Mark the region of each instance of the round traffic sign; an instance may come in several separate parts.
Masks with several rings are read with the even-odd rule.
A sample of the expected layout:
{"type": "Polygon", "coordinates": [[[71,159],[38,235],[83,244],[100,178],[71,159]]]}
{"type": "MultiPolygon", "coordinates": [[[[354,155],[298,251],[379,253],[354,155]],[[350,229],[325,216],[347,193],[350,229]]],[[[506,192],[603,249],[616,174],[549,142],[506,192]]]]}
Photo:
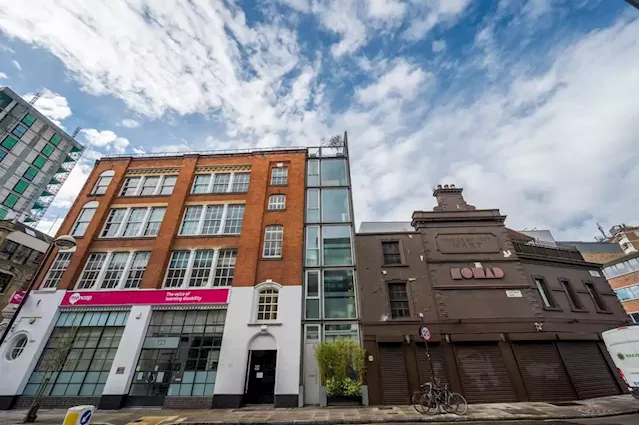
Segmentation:
{"type": "Polygon", "coordinates": [[[422,325],[419,329],[419,335],[424,341],[428,342],[431,338],[431,333],[429,329],[426,325],[422,325]]]}
{"type": "Polygon", "coordinates": [[[92,416],[92,411],[90,410],[86,410],[81,416],[79,421],[81,425],[85,425],[89,424],[92,416]]]}

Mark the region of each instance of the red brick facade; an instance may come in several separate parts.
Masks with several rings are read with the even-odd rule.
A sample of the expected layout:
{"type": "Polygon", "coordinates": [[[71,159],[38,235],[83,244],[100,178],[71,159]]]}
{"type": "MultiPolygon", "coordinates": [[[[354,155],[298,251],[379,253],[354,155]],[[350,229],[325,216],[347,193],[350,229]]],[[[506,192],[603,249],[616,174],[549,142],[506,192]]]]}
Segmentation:
{"type": "MultiPolygon", "coordinates": [[[[639,271],[634,272],[607,279],[609,283],[613,290],[632,285],[638,285],[639,281],[639,271]]],[[[623,307],[627,313],[634,313],[639,311],[638,308],[639,307],[638,298],[633,300],[621,301],[623,307]]]]}

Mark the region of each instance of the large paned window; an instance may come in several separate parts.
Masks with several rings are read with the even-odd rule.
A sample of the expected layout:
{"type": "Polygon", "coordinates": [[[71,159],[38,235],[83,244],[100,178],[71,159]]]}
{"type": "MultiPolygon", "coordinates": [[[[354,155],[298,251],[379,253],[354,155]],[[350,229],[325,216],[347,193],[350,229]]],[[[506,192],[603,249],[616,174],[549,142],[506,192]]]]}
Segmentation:
{"type": "Polygon", "coordinates": [[[306,266],[320,266],[320,226],[307,226],[306,231],[306,266]]]}
{"type": "Polygon", "coordinates": [[[306,212],[306,222],[311,223],[316,223],[320,221],[320,189],[307,189],[307,196],[306,205],[307,203],[306,212]]]}
{"type": "Polygon", "coordinates": [[[305,306],[305,315],[306,319],[320,319],[320,270],[309,270],[305,272],[306,276],[305,297],[306,297],[305,306]]]}
{"type": "Polygon", "coordinates": [[[352,265],[351,232],[351,226],[322,226],[322,233],[323,257],[323,264],[330,266],[337,266],[352,265]]]}
{"type": "Polygon", "coordinates": [[[584,307],[581,302],[578,295],[574,289],[569,281],[564,279],[559,279],[560,283],[573,309],[583,309],[584,307]]]}
{"type": "Polygon", "coordinates": [[[133,257],[131,265],[127,273],[123,288],[128,289],[137,288],[139,287],[150,256],[150,252],[136,252],[133,257]]]}
{"type": "Polygon", "coordinates": [[[93,287],[97,281],[106,259],[108,253],[91,253],[86,263],[77,285],[77,289],[89,289],[93,287]]]}
{"type": "Polygon", "coordinates": [[[347,164],[345,159],[323,159],[321,162],[321,180],[322,186],[348,186],[347,169],[347,164]]]}
{"type": "Polygon", "coordinates": [[[280,167],[276,167],[271,169],[271,176],[270,185],[287,185],[288,173],[288,168],[284,166],[280,167]]]}
{"type": "Polygon", "coordinates": [[[153,311],[129,393],[133,396],[156,396],[160,395],[179,396],[213,396],[226,314],[226,310],[214,310],[153,311]]]}
{"type": "Polygon", "coordinates": [[[139,185],[142,180],[142,177],[126,177],[121,190],[120,196],[135,196],[138,190],[139,185]]]}
{"type": "Polygon", "coordinates": [[[320,186],[320,160],[308,160],[307,165],[307,186],[320,186]]]}
{"type": "Polygon", "coordinates": [[[402,259],[400,249],[400,245],[399,241],[382,241],[383,263],[385,265],[398,265],[402,264],[402,259]]]}
{"type": "Polygon", "coordinates": [[[43,281],[42,286],[44,288],[56,288],[60,281],[64,272],[68,266],[70,262],[73,252],[59,252],[55,258],[48,272],[43,281]]]}
{"type": "Polygon", "coordinates": [[[282,258],[283,227],[284,226],[278,225],[270,225],[265,227],[265,233],[263,253],[263,258],[282,258]]]}
{"type": "Polygon", "coordinates": [[[153,237],[157,235],[167,207],[140,207],[138,208],[115,208],[110,210],[107,220],[101,233],[101,237],[153,237]]]}
{"type": "Polygon", "coordinates": [[[388,287],[389,297],[391,316],[393,318],[403,318],[410,317],[409,301],[408,298],[406,284],[404,283],[391,283],[388,287]]]}
{"type": "Polygon", "coordinates": [[[324,296],[324,312],[325,318],[339,319],[356,318],[355,293],[353,275],[353,271],[349,269],[340,270],[324,270],[323,288],[324,296]]]}
{"type": "Polygon", "coordinates": [[[620,301],[626,301],[639,298],[639,286],[637,283],[633,285],[621,288],[615,290],[616,295],[620,301]]]}
{"type": "Polygon", "coordinates": [[[85,204],[82,209],[71,230],[71,235],[79,237],[79,236],[83,236],[92,218],[96,211],[98,206],[98,202],[92,201],[85,204]]]}
{"type": "Polygon", "coordinates": [[[212,205],[186,206],[179,234],[184,236],[189,235],[239,234],[241,232],[245,206],[244,204],[224,205],[212,205]]]}
{"type": "Polygon", "coordinates": [[[123,253],[116,253],[112,254],[107,266],[104,276],[100,285],[100,289],[112,289],[117,287],[123,277],[125,268],[130,254],[127,252],[123,253]]]}
{"type": "Polygon", "coordinates": [[[232,183],[231,192],[238,193],[243,193],[248,192],[250,177],[250,173],[235,173],[233,177],[232,183]]]}
{"type": "Polygon", "coordinates": [[[584,282],[584,284],[589,296],[594,304],[596,308],[599,312],[607,312],[608,310],[600,294],[597,290],[594,284],[590,282],[584,282]]]}
{"type": "Polygon", "coordinates": [[[268,199],[268,210],[272,211],[277,210],[284,210],[285,208],[286,196],[283,194],[273,194],[275,195],[270,195],[268,199]]]}
{"type": "Polygon", "coordinates": [[[631,258],[631,259],[614,264],[603,268],[603,272],[606,278],[610,278],[633,272],[639,270],[639,262],[638,258],[631,258]]]}
{"type": "Polygon", "coordinates": [[[543,302],[544,307],[549,308],[555,308],[556,304],[550,294],[544,279],[538,277],[534,277],[534,282],[538,291],[543,302]]]}
{"type": "Polygon", "coordinates": [[[128,312],[91,311],[87,312],[61,312],[50,338],[23,392],[24,396],[33,396],[43,389],[42,396],[100,396],[108,376],[128,318],[128,312]]]}
{"type": "Polygon", "coordinates": [[[126,177],[119,196],[149,196],[170,195],[172,193],[177,180],[177,175],[152,175],[154,176],[134,177],[126,177]]]}
{"type": "Polygon", "coordinates": [[[258,302],[258,309],[256,318],[258,322],[265,321],[273,321],[277,320],[278,314],[278,302],[279,294],[277,289],[273,288],[264,288],[259,291],[258,302]]]}
{"type": "Polygon", "coordinates": [[[337,222],[350,222],[350,213],[348,191],[347,189],[323,189],[321,193],[322,197],[321,203],[322,209],[322,222],[326,223],[337,222]]]}
{"type": "Polygon", "coordinates": [[[108,253],[91,253],[86,263],[77,285],[76,289],[103,289],[138,288],[142,279],[150,254],[149,252],[112,252],[108,253]]]}
{"type": "Polygon", "coordinates": [[[140,196],[150,196],[155,194],[161,179],[160,176],[147,176],[143,179],[142,188],[141,186],[140,196]]]}
{"type": "Polygon", "coordinates": [[[191,193],[195,194],[216,193],[214,194],[227,193],[246,193],[248,190],[250,179],[250,173],[246,172],[239,172],[235,173],[225,173],[203,174],[199,174],[195,176],[194,182],[191,193]]]}
{"type": "Polygon", "coordinates": [[[212,190],[213,193],[224,193],[228,191],[229,186],[231,179],[231,173],[219,173],[214,175],[213,185],[212,190]]]}
{"type": "Polygon", "coordinates": [[[237,254],[237,249],[224,249],[219,251],[213,250],[173,251],[169,263],[165,278],[164,287],[170,288],[189,287],[208,287],[231,286],[233,280],[237,254]]]}
{"type": "Polygon", "coordinates": [[[338,340],[350,340],[359,341],[357,324],[325,324],[324,327],[324,340],[327,342],[334,342],[338,340]]]}
{"type": "Polygon", "coordinates": [[[163,176],[162,181],[160,186],[160,190],[159,195],[171,195],[173,192],[175,185],[177,181],[177,176],[173,175],[169,175],[167,176],[163,176]]]}

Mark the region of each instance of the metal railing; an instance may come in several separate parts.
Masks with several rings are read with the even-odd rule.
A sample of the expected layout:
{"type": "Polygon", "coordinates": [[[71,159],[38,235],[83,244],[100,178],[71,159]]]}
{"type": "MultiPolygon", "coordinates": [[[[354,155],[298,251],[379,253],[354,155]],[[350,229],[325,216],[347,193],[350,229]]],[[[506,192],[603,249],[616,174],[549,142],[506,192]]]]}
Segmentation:
{"type": "Polygon", "coordinates": [[[562,258],[565,259],[581,261],[585,261],[581,253],[575,247],[568,245],[564,245],[558,244],[554,245],[536,242],[514,241],[512,243],[517,253],[528,254],[544,257],[562,258]]]}
{"type": "Polygon", "coordinates": [[[215,150],[193,151],[169,152],[156,152],[134,153],[112,154],[102,156],[102,158],[126,158],[130,157],[137,158],[139,157],[150,158],[166,157],[192,155],[213,155],[236,154],[246,154],[277,151],[277,152],[286,151],[292,151],[305,150],[308,148],[304,146],[288,146],[286,147],[277,147],[255,148],[235,149],[215,150]]]}

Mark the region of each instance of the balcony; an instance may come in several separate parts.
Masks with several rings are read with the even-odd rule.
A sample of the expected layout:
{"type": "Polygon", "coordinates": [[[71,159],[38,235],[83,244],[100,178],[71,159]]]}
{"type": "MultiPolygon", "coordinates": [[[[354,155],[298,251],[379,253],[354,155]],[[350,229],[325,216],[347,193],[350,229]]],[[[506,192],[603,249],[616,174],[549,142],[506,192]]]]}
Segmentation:
{"type": "Polygon", "coordinates": [[[546,244],[538,242],[530,242],[511,240],[517,254],[520,255],[535,257],[542,259],[563,259],[583,262],[585,261],[580,252],[574,246],[555,244],[557,245],[546,244]]]}

